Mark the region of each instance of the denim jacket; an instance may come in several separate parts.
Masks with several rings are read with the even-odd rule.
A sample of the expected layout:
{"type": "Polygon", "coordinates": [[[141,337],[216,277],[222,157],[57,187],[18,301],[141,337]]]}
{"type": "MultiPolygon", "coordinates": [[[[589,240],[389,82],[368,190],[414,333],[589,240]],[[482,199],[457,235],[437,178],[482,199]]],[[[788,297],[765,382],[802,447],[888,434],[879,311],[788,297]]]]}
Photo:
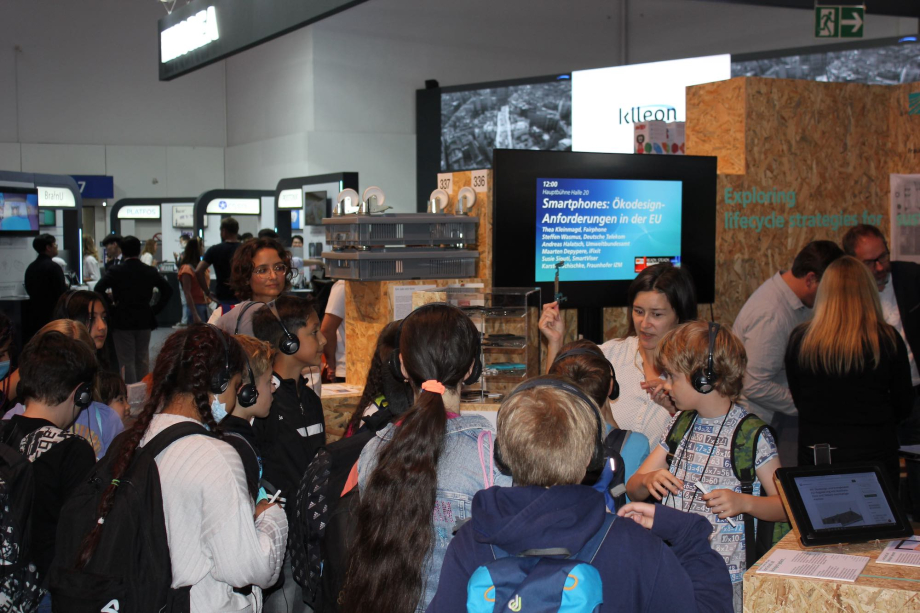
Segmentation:
{"type": "MultiPolygon", "coordinates": [[[[491,433],[491,442],[495,440],[495,429],[485,417],[478,415],[463,415],[447,420],[445,432],[445,445],[438,464],[438,480],[435,506],[433,510],[432,524],[434,529],[433,550],[426,559],[423,570],[423,596],[416,611],[424,612],[437,590],[442,563],[456,523],[470,518],[473,495],[491,485],[485,483],[485,476],[490,469],[496,486],[511,486],[511,478],[500,473],[492,460],[492,445],[487,434],[482,441],[483,458],[487,473],[483,471],[479,453],[479,434],[484,431],[491,433]]],[[[395,432],[395,427],[391,424],[378,433],[364,448],[359,459],[358,474],[359,491],[363,491],[376,464],[378,454],[384,445],[391,440],[395,432]]]]}

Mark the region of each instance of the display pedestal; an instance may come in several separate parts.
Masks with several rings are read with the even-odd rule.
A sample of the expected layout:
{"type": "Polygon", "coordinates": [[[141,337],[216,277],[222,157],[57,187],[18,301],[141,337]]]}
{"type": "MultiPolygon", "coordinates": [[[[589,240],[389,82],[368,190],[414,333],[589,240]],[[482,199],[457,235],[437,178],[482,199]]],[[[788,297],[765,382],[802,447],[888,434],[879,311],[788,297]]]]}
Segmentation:
{"type": "Polygon", "coordinates": [[[887,612],[920,611],[920,568],[876,563],[877,558],[889,541],[847,545],[835,547],[804,548],[792,531],[763,557],[768,558],[775,550],[808,551],[843,554],[869,557],[870,561],[854,583],[763,574],[756,573],[761,563],[756,564],[744,574],[744,605],[744,613],[779,612],[798,613],[865,612],[872,611],[887,612]]]}

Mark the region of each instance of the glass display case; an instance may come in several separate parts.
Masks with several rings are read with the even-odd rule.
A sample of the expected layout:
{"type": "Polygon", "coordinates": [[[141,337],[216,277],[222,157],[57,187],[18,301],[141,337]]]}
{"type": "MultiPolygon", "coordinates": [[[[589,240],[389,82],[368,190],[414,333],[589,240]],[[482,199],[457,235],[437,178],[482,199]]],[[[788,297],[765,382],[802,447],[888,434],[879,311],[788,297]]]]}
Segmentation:
{"type": "Polygon", "coordinates": [[[489,291],[473,287],[441,288],[426,292],[422,302],[448,302],[466,311],[481,334],[483,373],[477,384],[463,387],[463,401],[496,403],[522,381],[540,374],[540,338],[538,326],[542,302],[540,288],[494,288],[489,291]]]}

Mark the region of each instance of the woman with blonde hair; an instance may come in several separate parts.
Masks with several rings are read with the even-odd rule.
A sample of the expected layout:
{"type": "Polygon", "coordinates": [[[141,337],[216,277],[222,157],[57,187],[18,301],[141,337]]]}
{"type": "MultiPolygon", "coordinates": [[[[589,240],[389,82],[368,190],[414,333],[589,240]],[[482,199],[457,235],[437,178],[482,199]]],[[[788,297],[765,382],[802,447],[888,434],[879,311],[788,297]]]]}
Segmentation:
{"type": "Polygon", "coordinates": [[[158,262],[155,258],[155,256],[157,245],[157,240],[154,238],[150,238],[145,241],[141,256],[140,258],[143,263],[149,266],[156,266],[158,262]]]}
{"type": "Polygon", "coordinates": [[[798,460],[800,465],[814,465],[813,446],[820,443],[830,443],[834,462],[882,461],[893,486],[897,486],[899,469],[896,427],[910,412],[915,396],[911,381],[907,347],[897,330],[885,322],[875,281],[866,266],[855,258],[845,255],[830,264],[823,275],[817,294],[813,319],[794,329],[788,344],[785,362],[789,385],[800,419],[798,460]]]}
{"type": "Polygon", "coordinates": [[[82,248],[83,258],[83,283],[88,285],[97,281],[101,278],[99,267],[99,254],[92,236],[86,234],[83,238],[82,248]]]}

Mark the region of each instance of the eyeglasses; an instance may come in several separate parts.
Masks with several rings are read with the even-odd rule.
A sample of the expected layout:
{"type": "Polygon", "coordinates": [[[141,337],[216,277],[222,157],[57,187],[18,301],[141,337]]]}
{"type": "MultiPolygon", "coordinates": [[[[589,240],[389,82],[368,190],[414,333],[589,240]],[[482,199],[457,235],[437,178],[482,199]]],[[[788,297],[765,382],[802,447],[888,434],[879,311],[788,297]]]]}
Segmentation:
{"type": "Polygon", "coordinates": [[[875,259],[861,261],[870,269],[874,268],[878,264],[884,266],[888,264],[890,257],[890,252],[886,251],[875,259]]]}
{"type": "Polygon", "coordinates": [[[260,266],[253,270],[253,275],[260,277],[264,277],[268,276],[270,272],[283,276],[287,274],[288,268],[285,264],[279,262],[272,266],[264,265],[260,266]]]}

